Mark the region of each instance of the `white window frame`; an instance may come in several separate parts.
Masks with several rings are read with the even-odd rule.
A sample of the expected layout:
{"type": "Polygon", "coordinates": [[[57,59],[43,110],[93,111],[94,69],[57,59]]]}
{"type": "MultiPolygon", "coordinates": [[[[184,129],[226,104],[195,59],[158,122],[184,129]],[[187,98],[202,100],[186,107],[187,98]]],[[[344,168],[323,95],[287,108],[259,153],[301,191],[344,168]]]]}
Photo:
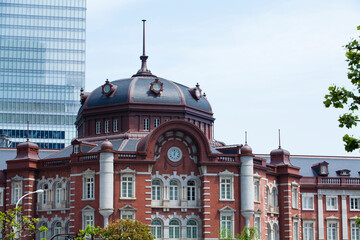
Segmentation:
{"type": "Polygon", "coordinates": [[[149,131],[150,129],[149,118],[144,118],[143,121],[143,130],[145,131],[149,131]]]}
{"type": "Polygon", "coordinates": [[[303,240],[314,240],[315,238],[315,223],[316,222],[312,221],[303,220],[303,240]],[[309,229],[310,231],[310,236],[309,233],[309,229]],[[310,225],[312,226],[309,226],[310,225]]]}
{"type": "Polygon", "coordinates": [[[135,219],[135,210],[121,210],[121,219],[125,219],[127,218],[134,221],[135,219]]]}
{"type": "Polygon", "coordinates": [[[95,198],[95,176],[95,171],[89,169],[84,172],[83,173],[83,196],[82,200],[94,200],[95,198]],[[88,181],[91,180],[92,178],[92,181],[88,181]]]}
{"type": "Polygon", "coordinates": [[[173,219],[169,221],[169,238],[172,239],[181,239],[182,235],[181,237],[181,230],[182,228],[181,223],[180,221],[176,219],[173,219]],[[175,225],[170,224],[173,222],[176,222],[177,224],[178,225],[173,224],[175,225]],[[171,235],[171,231],[173,235],[172,237],[171,235]],[[178,237],[177,235],[176,233],[178,233],[178,237]]]}
{"type": "Polygon", "coordinates": [[[64,194],[65,192],[62,186],[62,183],[60,182],[56,182],[54,185],[54,201],[56,206],[59,207],[64,199],[64,194]]]}
{"type": "Polygon", "coordinates": [[[327,227],[327,239],[330,240],[338,240],[339,238],[339,225],[338,221],[334,220],[328,220],[326,225],[327,227]],[[335,225],[335,235],[334,237],[336,238],[330,238],[330,234],[328,233],[332,232],[332,233],[334,232],[330,231],[334,226],[332,225],[335,225]],[[330,226],[331,225],[333,226],[330,226]]]}
{"type": "Polygon", "coordinates": [[[160,124],[160,119],[159,118],[155,118],[154,121],[154,128],[158,127],[160,124]]]}
{"type": "Polygon", "coordinates": [[[119,130],[119,124],[117,123],[119,123],[118,119],[114,119],[116,120],[113,120],[113,132],[118,132],[119,130]]]}
{"type": "Polygon", "coordinates": [[[292,188],[292,208],[297,209],[298,209],[299,201],[298,202],[299,198],[299,187],[297,185],[293,185],[292,188]]]}
{"type": "Polygon", "coordinates": [[[326,210],[329,211],[337,211],[338,209],[338,197],[336,196],[326,196],[326,210]]]}
{"type": "Polygon", "coordinates": [[[259,214],[255,214],[254,217],[254,227],[257,232],[256,239],[261,239],[261,215],[259,214]]]}
{"type": "MultiPolygon", "coordinates": [[[[55,221],[57,222],[54,222],[52,226],[53,226],[53,235],[55,235],[63,233],[63,227],[61,222],[59,221],[55,221]]],[[[59,239],[60,240],[60,238],[58,237],[56,237],[55,240],[59,239]]]]}
{"type": "Polygon", "coordinates": [[[151,231],[155,238],[156,239],[163,239],[164,235],[164,226],[163,222],[159,219],[153,219],[151,223],[151,231]],[[160,222],[160,225],[152,225],[154,221],[156,221],[160,222]],[[160,236],[158,236],[159,234],[157,233],[160,233],[160,236]]]}
{"type": "Polygon", "coordinates": [[[233,174],[229,175],[228,174],[226,175],[220,175],[219,182],[219,193],[220,201],[234,201],[234,178],[233,174]]]}
{"type": "Polygon", "coordinates": [[[82,228],[85,229],[88,225],[95,226],[95,213],[94,215],[95,209],[89,206],[87,206],[81,210],[82,214],[82,228]]]}
{"type": "Polygon", "coordinates": [[[230,227],[231,236],[228,236],[228,232],[226,230],[225,236],[220,236],[223,237],[229,237],[234,238],[234,232],[235,214],[235,210],[229,207],[225,207],[218,211],[220,211],[220,235],[223,230],[224,224],[226,229],[229,225],[230,227]],[[229,223],[230,220],[230,225],[229,223]],[[225,216],[225,219],[224,218],[225,216]],[[224,222],[225,221],[225,224],[224,222]]]}
{"type": "Polygon", "coordinates": [[[272,195],[271,193],[272,197],[271,202],[273,207],[277,207],[278,205],[278,189],[275,187],[273,187],[272,190],[272,195]]]}
{"type": "Polygon", "coordinates": [[[0,187],[0,206],[4,206],[4,188],[2,187],[0,187]]]}
{"type": "Polygon", "coordinates": [[[302,210],[314,210],[314,195],[302,195],[302,210]]]}
{"type": "Polygon", "coordinates": [[[96,121],[96,134],[101,134],[101,121],[96,121]]]}
{"type": "Polygon", "coordinates": [[[320,168],[320,174],[327,174],[327,166],[325,165],[321,165],[320,168]]]}
{"type": "Polygon", "coordinates": [[[151,189],[152,201],[161,201],[163,197],[163,192],[162,187],[163,189],[163,184],[162,180],[158,179],[153,179],[152,182],[151,189]],[[154,180],[159,182],[159,185],[153,185],[154,180]]]}
{"type": "Polygon", "coordinates": [[[256,202],[260,202],[260,179],[254,178],[254,201],[256,202]]]}
{"type": "MultiPolygon", "coordinates": [[[[15,205],[17,202],[21,197],[23,192],[22,189],[22,181],[12,181],[11,186],[11,201],[12,199],[11,203],[15,205]]],[[[21,205],[21,200],[20,203],[21,205]]]]}
{"type": "Polygon", "coordinates": [[[105,120],[104,127],[104,133],[109,133],[110,131],[110,121],[109,120],[105,120]]]}
{"type": "Polygon", "coordinates": [[[351,196],[350,195],[349,200],[350,211],[360,211],[360,196],[351,196]]]}
{"type": "Polygon", "coordinates": [[[293,235],[292,233],[292,238],[293,240],[297,240],[301,239],[298,237],[300,237],[299,232],[299,220],[297,219],[293,219],[292,226],[293,226],[292,231],[293,235]]]}
{"type": "Polygon", "coordinates": [[[75,146],[74,144],[74,154],[78,154],[79,152],[80,147],[77,143],[75,146]]]}
{"type": "Polygon", "coordinates": [[[122,174],[121,177],[121,199],[133,199],[137,198],[135,196],[135,174],[122,174]]]}
{"type": "MultiPolygon", "coordinates": [[[[49,231],[42,231],[44,232],[39,232],[39,239],[43,239],[47,237],[47,232],[49,231]]],[[[48,224],[45,222],[41,222],[38,226],[38,228],[43,227],[41,226],[46,226],[44,227],[48,228],[48,224]]]]}
{"type": "Polygon", "coordinates": [[[360,230],[359,225],[356,224],[355,220],[351,220],[353,221],[350,221],[350,239],[353,240],[360,240],[360,230]]]}
{"type": "Polygon", "coordinates": [[[197,187],[196,182],[195,180],[190,180],[188,181],[187,182],[186,190],[187,196],[187,201],[196,201],[197,199],[196,191],[197,187]],[[189,185],[190,182],[192,182],[195,184],[193,185],[189,185]]]}
{"type": "Polygon", "coordinates": [[[193,219],[191,219],[186,222],[186,239],[198,239],[199,237],[199,229],[198,227],[199,225],[197,221],[193,219]],[[195,222],[195,225],[189,224],[191,222],[195,222]]]}
{"type": "Polygon", "coordinates": [[[169,182],[169,200],[172,201],[179,201],[180,199],[180,184],[177,180],[173,179],[169,182]],[[176,183],[176,185],[172,185],[172,183],[176,183]]]}

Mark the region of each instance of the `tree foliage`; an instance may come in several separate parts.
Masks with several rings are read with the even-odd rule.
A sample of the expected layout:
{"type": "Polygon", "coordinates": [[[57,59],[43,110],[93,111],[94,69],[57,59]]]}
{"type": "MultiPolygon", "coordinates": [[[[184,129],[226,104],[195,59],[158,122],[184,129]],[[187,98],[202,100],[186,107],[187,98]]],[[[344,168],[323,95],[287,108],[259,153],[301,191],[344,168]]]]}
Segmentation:
{"type": "Polygon", "coordinates": [[[34,235],[37,231],[41,232],[49,230],[44,226],[43,226],[36,230],[36,223],[40,220],[37,218],[29,218],[22,215],[21,207],[19,207],[14,209],[10,209],[5,212],[0,212],[0,227],[3,237],[2,239],[8,240],[9,239],[16,239],[16,238],[20,239],[26,236],[30,235],[34,235]]]}
{"type": "MultiPolygon", "coordinates": [[[[348,44],[344,46],[346,50],[346,60],[348,63],[348,70],[347,77],[351,82],[355,89],[351,90],[348,90],[344,87],[340,87],[333,85],[329,87],[329,93],[325,95],[325,99],[324,104],[327,108],[332,107],[342,109],[346,109],[347,112],[339,116],[339,127],[345,127],[349,129],[357,125],[358,120],[359,121],[358,113],[360,102],[360,49],[359,40],[353,38],[348,44]]],[[[353,136],[346,134],[343,138],[345,145],[345,151],[352,151],[360,148],[360,139],[353,136]]],[[[360,30],[360,26],[358,26],[356,30],[360,30]]]]}
{"type": "Polygon", "coordinates": [[[151,228],[147,225],[144,224],[139,221],[135,221],[128,219],[119,219],[115,221],[108,224],[107,227],[102,230],[101,230],[100,234],[99,234],[102,239],[111,240],[126,240],[130,239],[135,240],[152,240],[155,238],[154,237],[151,233],[151,228]]]}

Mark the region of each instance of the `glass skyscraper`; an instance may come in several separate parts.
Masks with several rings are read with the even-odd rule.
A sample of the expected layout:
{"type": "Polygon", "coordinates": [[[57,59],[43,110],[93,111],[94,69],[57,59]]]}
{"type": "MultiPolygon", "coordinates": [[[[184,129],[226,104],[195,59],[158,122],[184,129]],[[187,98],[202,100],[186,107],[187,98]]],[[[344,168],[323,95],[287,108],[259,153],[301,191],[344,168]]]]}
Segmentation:
{"type": "Polygon", "coordinates": [[[10,136],[13,148],[19,143],[25,141],[27,137],[27,124],[29,120],[29,135],[30,141],[37,143],[40,148],[51,148],[58,149],[70,144],[71,139],[77,136],[74,124],[80,104],[80,89],[84,87],[85,77],[86,0],[0,0],[0,134],[10,136]]]}

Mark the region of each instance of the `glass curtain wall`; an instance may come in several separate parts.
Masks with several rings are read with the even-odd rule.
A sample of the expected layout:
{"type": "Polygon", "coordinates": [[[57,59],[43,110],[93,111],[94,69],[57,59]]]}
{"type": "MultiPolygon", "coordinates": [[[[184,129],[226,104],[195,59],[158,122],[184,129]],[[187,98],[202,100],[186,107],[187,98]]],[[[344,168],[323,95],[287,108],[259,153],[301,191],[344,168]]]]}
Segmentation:
{"type": "Polygon", "coordinates": [[[70,144],[71,139],[77,136],[74,124],[80,104],[80,89],[84,87],[85,79],[85,52],[86,0],[0,0],[0,134],[10,136],[13,148],[19,143],[25,141],[27,137],[27,124],[29,120],[29,140],[36,143],[42,148],[51,148],[58,149],[70,144]]]}

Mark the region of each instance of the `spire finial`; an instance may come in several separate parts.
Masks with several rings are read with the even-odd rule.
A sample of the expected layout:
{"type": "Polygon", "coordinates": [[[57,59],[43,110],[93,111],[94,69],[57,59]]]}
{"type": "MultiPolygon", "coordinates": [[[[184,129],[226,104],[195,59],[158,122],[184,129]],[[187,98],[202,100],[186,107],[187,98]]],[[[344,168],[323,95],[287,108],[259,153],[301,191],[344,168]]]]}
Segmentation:
{"type": "Polygon", "coordinates": [[[29,119],[27,122],[27,142],[29,142],[29,119]]]}
{"type": "Polygon", "coordinates": [[[245,131],[245,145],[247,145],[247,131],[245,131]]]}
{"type": "Polygon", "coordinates": [[[145,51],[145,24],[146,20],[142,20],[143,24],[143,52],[141,56],[140,55],[140,59],[142,62],[141,67],[135,75],[133,75],[133,77],[142,76],[151,76],[155,77],[157,76],[153,75],[149,69],[147,69],[147,62],[148,56],[146,56],[145,51]]]}
{"type": "Polygon", "coordinates": [[[278,133],[279,143],[279,149],[281,149],[281,142],[280,139],[281,141],[280,135],[281,137],[280,133],[280,129],[278,129],[278,133]]]}

